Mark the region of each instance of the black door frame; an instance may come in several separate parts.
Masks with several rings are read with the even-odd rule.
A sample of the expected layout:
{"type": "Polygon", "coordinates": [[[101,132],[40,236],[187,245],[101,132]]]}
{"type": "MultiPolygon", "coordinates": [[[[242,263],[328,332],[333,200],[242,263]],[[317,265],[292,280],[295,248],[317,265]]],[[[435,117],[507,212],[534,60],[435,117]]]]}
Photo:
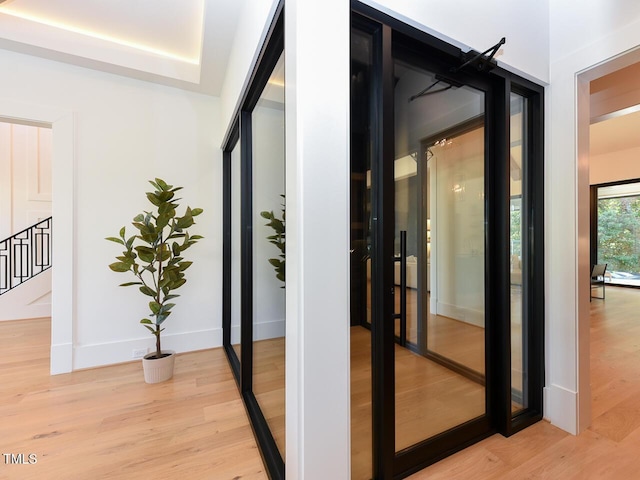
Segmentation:
{"type": "MultiPolygon", "coordinates": [[[[590,258],[591,268],[598,263],[598,188],[605,187],[623,185],[635,183],[640,183],[640,178],[635,178],[631,179],[627,179],[590,185],[590,258]]],[[[628,285],[612,282],[611,285],[619,287],[640,289],[640,286],[628,285]]]]}
{"type": "Polygon", "coordinates": [[[246,89],[234,114],[232,123],[223,142],[223,293],[222,306],[223,346],[242,397],[269,478],[277,480],[284,479],[285,465],[272,433],[253,391],[253,321],[254,317],[253,294],[253,159],[252,113],[279,59],[284,52],[284,2],[280,1],[246,89]],[[231,343],[231,244],[240,241],[240,331],[241,354],[239,359],[231,343]],[[240,239],[232,239],[232,181],[231,174],[232,151],[240,144],[240,239]]]}
{"type": "Polygon", "coordinates": [[[476,52],[466,55],[455,47],[356,1],[352,0],[352,27],[372,37],[374,62],[372,77],[373,89],[371,128],[372,134],[371,182],[372,226],[371,230],[372,394],[373,477],[381,479],[402,478],[496,432],[508,436],[542,418],[542,388],[544,376],[543,336],[544,315],[543,150],[543,88],[493,65],[491,72],[479,71],[474,64],[454,72],[458,80],[485,92],[485,294],[486,342],[485,346],[487,411],[485,415],[397,453],[395,449],[395,426],[394,329],[393,268],[394,246],[394,130],[393,66],[395,57],[400,51],[418,65],[436,73],[453,74],[448,68],[458,66],[476,52]],[[527,337],[525,352],[529,373],[526,391],[527,407],[516,415],[511,412],[511,369],[510,308],[509,249],[509,214],[510,96],[512,91],[526,97],[528,102],[526,135],[529,140],[523,148],[528,159],[526,183],[522,188],[528,199],[523,218],[526,259],[523,263],[523,277],[527,285],[523,290],[523,324],[527,337]]]}

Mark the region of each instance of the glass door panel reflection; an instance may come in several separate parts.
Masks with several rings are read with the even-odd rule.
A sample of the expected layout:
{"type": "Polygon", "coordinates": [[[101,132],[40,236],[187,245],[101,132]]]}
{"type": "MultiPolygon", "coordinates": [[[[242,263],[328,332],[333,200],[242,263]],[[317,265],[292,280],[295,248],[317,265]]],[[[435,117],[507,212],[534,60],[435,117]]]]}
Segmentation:
{"type": "Polygon", "coordinates": [[[241,197],[241,186],[240,173],[241,169],[240,146],[240,142],[237,142],[231,153],[231,343],[239,361],[241,358],[241,278],[240,274],[241,270],[241,244],[240,240],[241,236],[241,211],[240,207],[241,197]]]}
{"type": "Polygon", "coordinates": [[[527,260],[523,253],[523,239],[524,235],[523,226],[523,178],[526,166],[525,149],[523,144],[525,137],[525,124],[526,98],[512,92],[510,104],[511,108],[510,125],[510,213],[510,276],[511,320],[510,324],[511,336],[511,404],[512,414],[516,414],[528,407],[526,383],[528,366],[524,348],[526,340],[525,335],[526,331],[525,324],[526,318],[523,307],[523,262],[527,260]]]}
{"type": "Polygon", "coordinates": [[[284,279],[277,263],[284,260],[283,253],[278,246],[285,238],[281,236],[284,217],[285,162],[284,137],[284,55],[278,61],[252,113],[252,184],[253,279],[253,393],[268,424],[283,460],[285,455],[285,301],[284,279]]]}
{"type": "Polygon", "coordinates": [[[395,150],[394,169],[395,191],[395,250],[396,258],[394,275],[396,312],[403,314],[396,321],[395,373],[396,425],[396,452],[486,414],[485,371],[485,222],[484,199],[485,169],[484,93],[470,87],[449,83],[442,77],[397,60],[395,64],[395,150]],[[401,323],[406,321],[406,338],[402,338],[401,323]],[[405,312],[399,310],[406,301],[405,312]]]}
{"type": "Polygon", "coordinates": [[[371,245],[371,166],[372,142],[371,127],[373,87],[372,77],[373,73],[373,44],[371,36],[353,29],[351,36],[351,119],[351,273],[351,329],[350,333],[351,377],[351,480],[369,480],[373,477],[372,464],[372,408],[371,323],[372,313],[371,276],[372,272],[371,245]]]}

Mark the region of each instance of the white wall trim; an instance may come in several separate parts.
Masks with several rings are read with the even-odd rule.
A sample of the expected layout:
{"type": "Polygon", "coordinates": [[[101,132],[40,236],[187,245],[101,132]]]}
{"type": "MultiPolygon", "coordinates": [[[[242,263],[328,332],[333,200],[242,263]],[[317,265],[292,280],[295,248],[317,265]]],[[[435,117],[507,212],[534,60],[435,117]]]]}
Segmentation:
{"type": "MultiPolygon", "coordinates": [[[[145,336],[125,341],[107,342],[98,344],[84,345],[73,347],[73,370],[103,366],[133,361],[132,350],[147,348],[148,352],[155,351],[155,338],[149,334],[145,336]]],[[[220,346],[222,342],[222,328],[215,328],[205,330],[162,335],[162,349],[172,350],[177,353],[209,349],[220,346]]]]}
{"type": "Polygon", "coordinates": [[[350,478],[351,447],[350,442],[350,328],[349,287],[350,211],[349,114],[350,28],[349,3],[342,0],[310,1],[287,1],[285,10],[286,186],[287,210],[286,375],[286,477],[295,479],[317,480],[350,478]],[[331,35],[326,33],[330,24],[331,35]]]}
{"type": "Polygon", "coordinates": [[[577,424],[574,416],[566,413],[576,411],[578,399],[578,395],[576,391],[570,390],[558,385],[552,384],[543,388],[543,402],[544,418],[551,421],[555,426],[575,435],[578,433],[577,424]]]}
{"type": "Polygon", "coordinates": [[[50,371],[52,375],[72,371],[73,359],[72,355],[73,335],[73,327],[75,323],[75,204],[75,148],[74,116],[73,112],[56,108],[19,102],[6,98],[0,98],[0,117],[21,122],[33,122],[50,125],[53,131],[52,180],[54,225],[53,230],[53,261],[55,266],[52,270],[51,355],[50,371]]]}
{"type": "Polygon", "coordinates": [[[580,433],[591,424],[590,353],[589,323],[590,319],[588,272],[590,268],[588,196],[589,178],[589,107],[588,86],[590,81],[634,62],[640,60],[640,51],[636,48],[640,41],[639,29],[640,21],[636,20],[618,28],[612,27],[607,35],[588,39],[589,43],[583,47],[551,62],[551,88],[547,94],[546,125],[547,153],[545,163],[546,205],[560,205],[560,208],[547,209],[545,216],[547,252],[545,262],[548,270],[556,272],[548,278],[546,289],[546,308],[545,339],[547,388],[553,393],[546,396],[545,415],[552,423],[572,433],[580,433]],[[570,403],[563,395],[556,395],[557,389],[567,392],[575,392],[576,400],[570,403]]]}

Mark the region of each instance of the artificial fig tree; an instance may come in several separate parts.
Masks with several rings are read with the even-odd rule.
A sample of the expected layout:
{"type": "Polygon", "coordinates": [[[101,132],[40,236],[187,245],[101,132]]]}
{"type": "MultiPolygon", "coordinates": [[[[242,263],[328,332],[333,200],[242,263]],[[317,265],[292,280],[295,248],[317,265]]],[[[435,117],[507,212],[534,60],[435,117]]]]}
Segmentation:
{"type": "Polygon", "coordinates": [[[279,258],[272,258],[268,259],[269,263],[273,266],[276,273],[276,278],[284,283],[285,281],[285,260],[286,256],[285,221],[285,195],[280,195],[283,199],[282,208],[282,217],[278,218],[273,211],[264,211],[260,212],[261,216],[270,222],[264,225],[270,227],[274,230],[274,234],[267,237],[267,240],[274,245],[280,250],[279,258]]]}
{"type": "Polygon", "coordinates": [[[188,229],[195,223],[194,218],[202,213],[203,209],[187,207],[182,217],[177,215],[176,210],[179,206],[179,198],[175,198],[175,193],[183,188],[170,185],[158,178],[149,182],[156,190],[145,194],[155,209],[135,215],[132,224],[139,232],[127,238],[125,227],[120,228],[119,237],[109,237],[105,239],[120,244],[126,248],[121,255],[116,257],[117,261],[109,265],[110,269],[116,272],[131,272],[138,280],[121,284],[120,286],[138,286],[141,293],[151,299],[149,303],[150,317],[139,320],[156,338],[156,349],[155,358],[161,358],[161,332],[165,329],[161,326],[169,316],[175,304],[169,302],[179,296],[173,292],[186,283],[185,272],[193,263],[184,259],[183,252],[203,238],[199,235],[190,235],[188,229]]]}

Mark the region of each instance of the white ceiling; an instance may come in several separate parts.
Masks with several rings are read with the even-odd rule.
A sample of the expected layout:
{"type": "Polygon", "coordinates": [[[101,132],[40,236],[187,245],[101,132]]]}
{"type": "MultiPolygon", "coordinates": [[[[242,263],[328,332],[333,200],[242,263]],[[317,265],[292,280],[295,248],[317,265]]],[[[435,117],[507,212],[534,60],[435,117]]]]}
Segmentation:
{"type": "Polygon", "coordinates": [[[12,0],[0,1],[0,48],[16,51],[76,65],[209,94],[219,95],[240,12],[246,0],[12,0]]]}

